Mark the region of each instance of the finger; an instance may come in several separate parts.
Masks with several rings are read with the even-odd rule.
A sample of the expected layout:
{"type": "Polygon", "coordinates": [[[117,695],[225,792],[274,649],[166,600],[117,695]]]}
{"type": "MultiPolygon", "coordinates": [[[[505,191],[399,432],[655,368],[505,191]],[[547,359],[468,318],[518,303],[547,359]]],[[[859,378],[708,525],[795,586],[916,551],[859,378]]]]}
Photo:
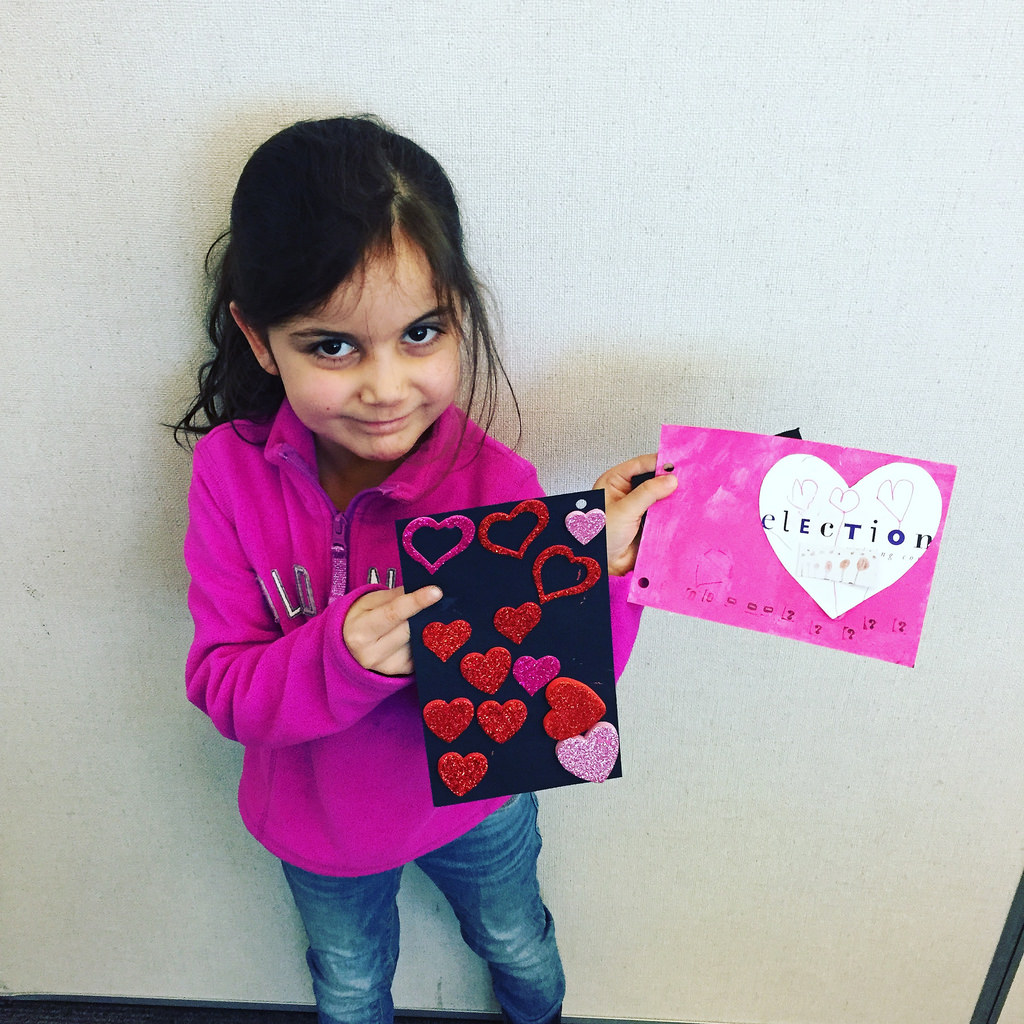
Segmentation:
{"type": "Polygon", "coordinates": [[[440,588],[430,584],[411,593],[388,591],[389,599],[375,610],[384,617],[375,621],[375,635],[372,645],[375,653],[374,664],[377,671],[387,675],[409,675],[414,669],[409,645],[410,639],[409,620],[418,612],[434,604],[442,598],[443,594],[440,588]]]}
{"type": "Polygon", "coordinates": [[[634,519],[638,522],[653,504],[671,494],[678,485],[678,479],[672,474],[664,474],[651,478],[627,493],[615,503],[615,514],[628,520],[634,519]]]}
{"type": "Polygon", "coordinates": [[[391,676],[404,676],[411,675],[414,670],[410,649],[406,643],[396,650],[388,652],[379,652],[379,658],[373,669],[381,674],[391,676]]]}
{"type": "Polygon", "coordinates": [[[428,585],[410,593],[402,590],[390,604],[387,609],[389,617],[394,616],[394,624],[405,623],[417,613],[438,602],[443,597],[443,593],[437,585],[428,585]]]}
{"type": "Polygon", "coordinates": [[[390,590],[373,591],[360,600],[365,602],[365,613],[374,624],[377,636],[384,636],[392,630],[403,625],[418,612],[435,603],[443,596],[439,587],[431,585],[407,594],[401,586],[390,590]]]}
{"type": "Polygon", "coordinates": [[[346,618],[343,628],[343,639],[357,661],[364,667],[386,675],[409,675],[413,669],[410,646],[410,629],[408,620],[418,611],[436,602],[443,595],[437,586],[429,586],[407,595],[402,588],[369,592],[357,601],[346,618]]]}
{"type": "Polygon", "coordinates": [[[609,469],[598,478],[594,485],[594,489],[612,488],[623,493],[630,492],[632,478],[641,474],[654,472],[657,464],[657,454],[651,453],[637,456],[609,469]]]}

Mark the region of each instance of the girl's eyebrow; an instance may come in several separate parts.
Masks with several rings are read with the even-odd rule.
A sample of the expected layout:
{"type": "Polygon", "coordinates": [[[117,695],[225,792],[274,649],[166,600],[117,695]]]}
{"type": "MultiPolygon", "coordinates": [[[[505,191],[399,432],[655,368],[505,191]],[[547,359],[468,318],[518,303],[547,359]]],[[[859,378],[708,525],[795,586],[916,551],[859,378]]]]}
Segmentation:
{"type": "MultiPolygon", "coordinates": [[[[290,336],[297,339],[318,338],[329,336],[336,338],[348,338],[353,336],[349,332],[333,330],[333,328],[312,326],[289,332],[290,336]]],[[[402,329],[403,333],[425,320],[440,317],[449,317],[453,314],[450,306],[442,305],[427,311],[413,319],[402,329]]]]}

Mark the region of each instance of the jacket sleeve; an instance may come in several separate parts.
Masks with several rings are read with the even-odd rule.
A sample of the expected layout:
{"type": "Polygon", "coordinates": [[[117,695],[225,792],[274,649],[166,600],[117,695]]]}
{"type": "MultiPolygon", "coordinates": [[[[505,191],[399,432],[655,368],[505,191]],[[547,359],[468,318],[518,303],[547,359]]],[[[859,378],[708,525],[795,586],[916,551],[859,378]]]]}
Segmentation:
{"type": "Polygon", "coordinates": [[[622,576],[609,576],[609,582],[613,656],[616,682],[624,671],[636,640],[640,622],[642,606],[628,602],[628,597],[632,572],[622,576]]]}
{"type": "Polygon", "coordinates": [[[210,717],[221,734],[247,745],[284,746],[308,741],[346,729],[387,698],[411,683],[411,677],[388,677],[365,669],[354,660],[342,639],[342,623],[350,605],[372,587],[356,589],[328,606],[319,614],[283,634],[262,594],[255,571],[247,558],[231,518],[223,511],[204,473],[197,454],[189,496],[189,524],[185,541],[185,561],[191,576],[188,599],[195,626],[194,639],[186,663],[186,686],[189,699],[210,717]]]}

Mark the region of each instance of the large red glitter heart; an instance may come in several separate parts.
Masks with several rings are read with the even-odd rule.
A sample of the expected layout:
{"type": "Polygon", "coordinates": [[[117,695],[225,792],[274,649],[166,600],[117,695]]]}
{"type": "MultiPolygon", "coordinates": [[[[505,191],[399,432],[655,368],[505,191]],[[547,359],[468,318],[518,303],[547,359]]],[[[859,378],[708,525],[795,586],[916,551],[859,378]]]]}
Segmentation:
{"type": "Polygon", "coordinates": [[[472,631],[469,623],[464,620],[456,620],[450,623],[432,622],[425,626],[422,632],[422,639],[424,646],[436,655],[442,662],[446,662],[452,655],[468,641],[472,631]]]}
{"type": "Polygon", "coordinates": [[[496,701],[490,700],[482,702],[477,710],[477,718],[481,728],[488,737],[499,743],[504,743],[518,732],[527,717],[527,707],[521,700],[511,699],[503,705],[496,701]]]}
{"type": "Polygon", "coordinates": [[[593,689],[582,682],[568,677],[557,677],[545,688],[545,696],[552,709],[544,718],[543,727],[546,733],[555,740],[562,740],[584,733],[599,721],[606,712],[606,704],[593,689]]]}
{"type": "Polygon", "coordinates": [[[514,642],[521,643],[528,633],[537,625],[541,617],[541,606],[534,602],[526,602],[517,607],[502,607],[495,614],[493,619],[496,630],[514,642]]]}
{"type": "Polygon", "coordinates": [[[511,655],[505,648],[493,647],[485,654],[475,652],[465,655],[460,662],[460,671],[464,678],[474,687],[488,694],[494,694],[506,680],[511,667],[511,655]]]}
{"type": "Polygon", "coordinates": [[[423,717],[427,726],[433,733],[446,742],[451,743],[461,735],[473,720],[474,708],[471,701],[463,697],[459,697],[448,703],[441,699],[436,699],[427,703],[423,709],[423,717]]]}
{"type": "Polygon", "coordinates": [[[601,575],[601,569],[597,560],[584,556],[576,556],[567,545],[553,545],[540,553],[534,563],[532,572],[539,599],[542,604],[557,598],[579,594],[593,587],[601,575]],[[574,564],[586,567],[586,575],[583,581],[573,586],[548,593],[544,591],[541,578],[541,571],[545,563],[551,558],[557,556],[564,557],[574,564]]]}
{"type": "Polygon", "coordinates": [[[549,513],[545,504],[538,499],[530,499],[518,503],[509,513],[497,512],[488,515],[481,520],[478,535],[482,546],[493,553],[507,555],[521,559],[532,541],[543,531],[549,520],[549,513]],[[516,550],[497,544],[490,540],[488,533],[491,526],[497,522],[508,522],[527,512],[534,514],[538,521],[516,550]]]}
{"type": "Polygon", "coordinates": [[[456,752],[451,751],[444,754],[438,761],[437,770],[442,781],[453,794],[460,797],[471,791],[483,778],[488,768],[487,758],[482,753],[474,752],[463,757],[456,752]]]}

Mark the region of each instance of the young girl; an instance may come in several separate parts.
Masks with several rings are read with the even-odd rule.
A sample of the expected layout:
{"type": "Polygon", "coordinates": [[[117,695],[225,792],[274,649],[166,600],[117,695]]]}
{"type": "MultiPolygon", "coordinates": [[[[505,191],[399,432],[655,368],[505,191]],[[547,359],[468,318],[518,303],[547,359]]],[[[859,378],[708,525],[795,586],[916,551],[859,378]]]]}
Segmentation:
{"type": "MultiPolygon", "coordinates": [[[[390,990],[398,952],[396,897],[403,865],[415,860],[444,893],[459,919],[466,942],[488,963],[502,1012],[514,1024],[558,1021],[565,984],[550,917],[539,896],[535,797],[493,799],[440,808],[432,806],[420,714],[413,681],[408,619],[442,597],[437,586],[406,594],[400,586],[395,520],[541,495],[534,467],[487,435],[503,373],[477,282],[465,259],[459,215],[451,185],[435,159],[370,117],[295,124],[264,143],[245,165],[235,192],[207,326],[216,353],[199,373],[200,393],[177,429],[197,436],[185,547],[195,634],[186,667],[188,695],[224,735],[246,746],[238,802],[245,825],[282,863],[309,937],[309,963],[321,1022],[376,1024],[394,1019],[390,990]],[[482,419],[482,430],[460,407],[482,419]]],[[[630,476],[653,469],[653,455],[610,469],[594,486],[605,488],[616,666],[621,672],[635,636],[639,611],[624,601],[641,517],[675,482],[667,475],[630,490],[630,476]]]]}

